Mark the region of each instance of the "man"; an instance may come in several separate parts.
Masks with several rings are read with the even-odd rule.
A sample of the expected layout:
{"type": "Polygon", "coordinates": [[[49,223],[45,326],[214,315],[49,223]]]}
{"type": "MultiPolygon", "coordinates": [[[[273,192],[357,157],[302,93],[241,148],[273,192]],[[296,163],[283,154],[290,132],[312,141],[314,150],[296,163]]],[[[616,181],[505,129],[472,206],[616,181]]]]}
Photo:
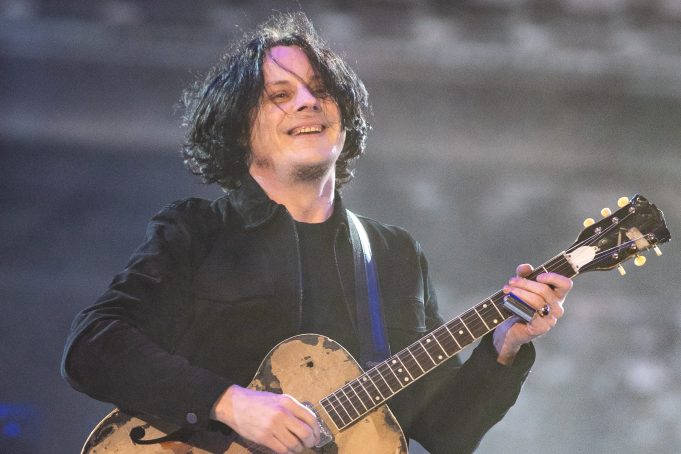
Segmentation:
{"type": "MultiPolygon", "coordinates": [[[[280,453],[300,452],[317,444],[321,435],[314,414],[291,396],[245,389],[265,354],[280,341],[298,333],[313,332],[336,339],[357,357],[361,354],[355,292],[353,252],[348,231],[349,221],[337,189],[352,178],[351,163],[363,152],[368,125],[366,91],[351,69],[321,42],[304,14],[275,16],[229,54],[204,80],[184,94],[189,129],[184,150],[187,165],[207,182],[218,182],[228,194],[213,202],[191,199],[174,203],[156,215],[150,223],[146,240],[97,303],[77,316],[64,353],[62,373],[75,388],[127,411],[200,431],[222,423],[249,440],[280,453]]],[[[562,303],[571,286],[570,279],[551,273],[540,274],[535,281],[521,278],[532,270],[523,264],[504,288],[537,310],[547,307],[550,312],[525,323],[510,318],[484,339],[463,366],[455,358],[389,402],[407,437],[416,439],[432,452],[469,452],[514,403],[535,356],[530,341],[548,331],[563,314],[562,303]]],[[[404,230],[362,218],[376,262],[385,323],[392,352],[397,352],[442,323],[428,273],[427,262],[419,246],[404,230]]]]}

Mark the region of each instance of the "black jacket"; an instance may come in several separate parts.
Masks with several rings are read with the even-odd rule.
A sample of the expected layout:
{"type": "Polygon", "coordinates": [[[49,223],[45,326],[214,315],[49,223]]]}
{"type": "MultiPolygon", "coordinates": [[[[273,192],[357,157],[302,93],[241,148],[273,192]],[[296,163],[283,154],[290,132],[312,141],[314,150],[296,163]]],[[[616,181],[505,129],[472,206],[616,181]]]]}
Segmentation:
{"type": "MultiPolygon", "coordinates": [[[[203,429],[209,426],[210,407],[230,384],[248,385],[266,352],[282,340],[300,332],[303,290],[295,223],[284,207],[271,201],[253,179],[247,179],[242,186],[212,203],[197,198],[173,203],[151,218],[146,239],[100,299],[76,317],[66,344],[61,372],[74,388],[102,401],[110,402],[129,413],[156,417],[175,424],[203,429]]],[[[392,399],[390,405],[407,436],[416,439],[432,452],[467,452],[473,450],[486,431],[497,422],[515,401],[535,356],[533,346],[525,346],[511,368],[498,365],[493,345],[487,335],[462,367],[456,357],[392,399]]],[[[370,239],[378,270],[391,351],[395,353],[442,323],[428,273],[427,261],[419,245],[404,230],[361,217],[370,239]]],[[[334,244],[337,261],[352,260],[345,215],[334,244]]],[[[354,276],[340,275],[347,304],[354,305],[354,276]]]]}

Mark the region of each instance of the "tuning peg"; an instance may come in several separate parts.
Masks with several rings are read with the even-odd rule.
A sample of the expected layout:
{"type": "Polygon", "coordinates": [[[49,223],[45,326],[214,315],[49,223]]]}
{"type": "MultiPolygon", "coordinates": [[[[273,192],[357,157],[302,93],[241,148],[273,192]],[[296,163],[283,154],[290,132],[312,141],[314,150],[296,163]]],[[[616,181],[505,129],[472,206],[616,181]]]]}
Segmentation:
{"type": "Polygon", "coordinates": [[[601,210],[601,214],[603,217],[607,217],[608,216],[612,213],[610,209],[606,207],[601,210]]]}
{"type": "Polygon", "coordinates": [[[653,249],[655,252],[657,256],[661,256],[662,254],[662,252],[657,245],[653,247],[653,249]]]}
{"type": "Polygon", "coordinates": [[[596,221],[592,218],[588,218],[584,220],[583,225],[584,227],[588,227],[594,224],[595,222],[596,221]]]}
{"type": "Polygon", "coordinates": [[[622,197],[618,199],[617,203],[618,207],[619,207],[621,208],[625,206],[629,203],[629,199],[626,197],[622,197]]]}
{"type": "Polygon", "coordinates": [[[636,255],[636,257],[634,260],[634,264],[639,267],[644,265],[646,262],[646,257],[642,255],[636,255]]]}
{"type": "Polygon", "coordinates": [[[617,270],[618,270],[621,276],[622,276],[626,275],[626,271],[622,265],[621,264],[617,266],[617,270]]]}

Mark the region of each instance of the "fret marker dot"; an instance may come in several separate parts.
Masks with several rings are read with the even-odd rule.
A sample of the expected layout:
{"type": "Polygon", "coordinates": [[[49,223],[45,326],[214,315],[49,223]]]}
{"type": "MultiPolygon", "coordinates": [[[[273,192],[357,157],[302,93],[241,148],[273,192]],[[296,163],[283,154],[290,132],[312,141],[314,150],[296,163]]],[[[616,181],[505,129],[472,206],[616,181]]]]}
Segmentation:
{"type": "Polygon", "coordinates": [[[397,361],[393,359],[392,362],[392,364],[396,364],[397,362],[397,361]]]}
{"type": "Polygon", "coordinates": [[[498,322],[497,318],[496,320],[495,318],[493,321],[494,324],[497,324],[498,322]]]}
{"type": "Polygon", "coordinates": [[[463,335],[464,331],[463,333],[463,330],[460,330],[458,333],[461,335],[463,335]]]}
{"type": "Polygon", "coordinates": [[[442,355],[438,355],[438,359],[441,360],[443,359],[442,355]]]}
{"type": "Polygon", "coordinates": [[[375,400],[379,401],[377,400],[380,400],[380,396],[376,396],[375,399],[375,400]]]}
{"type": "Polygon", "coordinates": [[[431,339],[426,339],[426,342],[429,343],[431,342],[431,339]]]}
{"type": "Polygon", "coordinates": [[[398,372],[401,373],[403,371],[402,368],[398,368],[398,372]]]}
{"type": "Polygon", "coordinates": [[[363,381],[367,382],[365,381],[367,381],[367,377],[363,377],[363,381]]]}
{"type": "Polygon", "coordinates": [[[487,304],[483,304],[482,308],[483,306],[483,308],[487,308],[487,304]]]}
{"type": "Polygon", "coordinates": [[[405,377],[404,380],[406,382],[410,381],[409,380],[409,377],[405,377]]]}

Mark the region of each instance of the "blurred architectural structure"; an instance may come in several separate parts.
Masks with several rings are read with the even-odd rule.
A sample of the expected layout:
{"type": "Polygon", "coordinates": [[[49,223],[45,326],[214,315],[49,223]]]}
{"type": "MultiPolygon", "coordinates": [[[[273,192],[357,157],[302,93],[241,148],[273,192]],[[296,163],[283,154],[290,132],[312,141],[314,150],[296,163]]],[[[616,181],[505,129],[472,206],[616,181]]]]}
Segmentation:
{"type": "MultiPolygon", "coordinates": [[[[542,262],[568,246],[581,228],[581,220],[623,196],[641,192],[665,211],[673,239],[681,233],[681,0],[382,0],[286,1],[148,0],[142,1],[0,0],[0,247],[3,259],[0,263],[0,453],[76,452],[92,426],[111,408],[72,391],[58,376],[60,353],[73,314],[96,299],[142,239],[148,217],[173,199],[190,196],[218,197],[219,189],[202,187],[183,169],[178,151],[183,135],[174,107],[183,86],[214,63],[229,42],[273,12],[304,9],[334,48],[342,50],[369,88],[375,115],[367,155],[358,165],[358,178],[343,194],[355,211],[409,228],[427,252],[444,314],[452,317],[492,294],[521,260],[542,262]]],[[[515,408],[485,437],[479,453],[681,453],[681,311],[677,302],[681,259],[679,241],[672,239],[663,256],[621,278],[615,274],[595,273],[578,278],[565,318],[554,332],[537,342],[538,361],[515,408]]]]}

